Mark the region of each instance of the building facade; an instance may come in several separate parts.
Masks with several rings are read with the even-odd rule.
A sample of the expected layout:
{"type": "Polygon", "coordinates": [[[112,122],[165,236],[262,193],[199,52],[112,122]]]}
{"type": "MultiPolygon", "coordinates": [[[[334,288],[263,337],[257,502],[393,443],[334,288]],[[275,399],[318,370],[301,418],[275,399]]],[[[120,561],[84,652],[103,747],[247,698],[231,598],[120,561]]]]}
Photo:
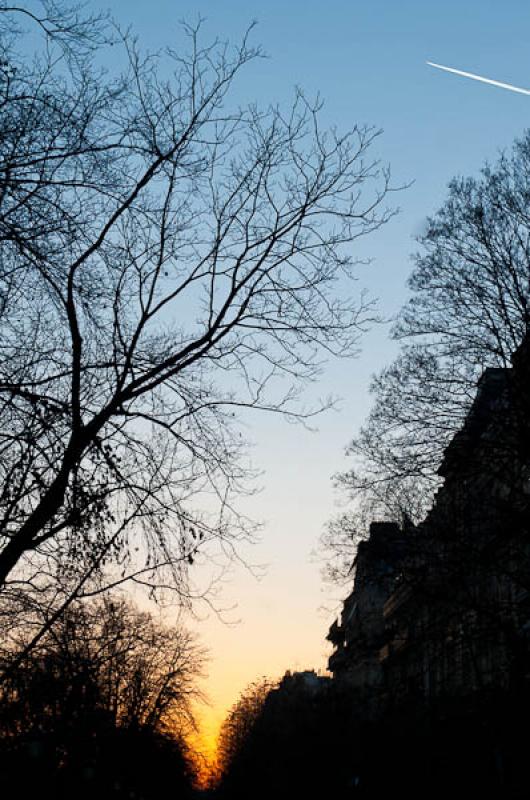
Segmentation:
{"type": "Polygon", "coordinates": [[[412,698],[435,701],[485,690],[518,691],[529,682],[530,604],[530,341],[528,337],[513,358],[512,367],[486,370],[479,382],[476,397],[463,426],[446,449],[439,473],[444,481],[424,522],[404,530],[392,523],[373,523],[367,540],[358,545],[353,591],[345,601],[340,619],[331,626],[328,636],[335,648],[328,665],[335,678],[393,703],[412,698]]]}

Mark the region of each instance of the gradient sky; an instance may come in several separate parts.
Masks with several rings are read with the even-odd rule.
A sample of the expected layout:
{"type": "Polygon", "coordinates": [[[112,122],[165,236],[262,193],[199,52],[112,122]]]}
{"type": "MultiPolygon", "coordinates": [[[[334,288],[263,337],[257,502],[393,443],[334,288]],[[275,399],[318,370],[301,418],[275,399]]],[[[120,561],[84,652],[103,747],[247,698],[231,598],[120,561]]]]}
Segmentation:
{"type": "MultiPolygon", "coordinates": [[[[433,69],[424,63],[428,60],[524,87],[530,87],[530,3],[481,1],[370,0],[285,1],[225,0],[117,0],[104,4],[122,25],[130,25],[149,49],[182,42],[177,21],[206,17],[205,35],[237,40],[250,22],[258,20],[253,39],[264,47],[270,58],[250,65],[235,87],[238,101],[290,103],[294,85],[301,85],[309,95],[320,92],[325,101],[323,121],[343,129],[364,122],[385,129],[375,148],[382,159],[390,163],[396,183],[414,181],[413,186],[395,198],[403,213],[363,243],[360,255],[373,257],[373,263],[359,272],[360,283],[379,299],[381,313],[390,318],[405,299],[411,252],[426,215],[433,212],[443,200],[451,176],[476,173],[486,158],[491,160],[530,124],[530,98],[433,69]]],[[[204,739],[210,744],[227,709],[249,682],[262,676],[280,676],[286,669],[325,668],[327,653],[325,635],[333,613],[318,610],[323,604],[330,608],[337,601],[322,591],[318,564],[311,558],[326,519],[336,512],[338,498],[332,490],[331,474],[348,466],[343,450],[369,408],[369,377],[391,359],[396,347],[386,339],[387,328],[380,326],[365,337],[361,356],[356,361],[331,364],[312,397],[334,393],[342,396],[341,410],[321,417],[315,434],[285,423],[281,418],[255,416],[249,420],[249,437],[254,443],[253,462],[263,472],[261,493],[245,509],[265,523],[261,543],[241,554],[249,561],[269,565],[265,576],[258,582],[245,568],[236,566],[216,603],[223,606],[238,605],[227,617],[240,622],[229,627],[203,608],[195,625],[212,656],[206,688],[212,705],[204,712],[204,739]]]]}

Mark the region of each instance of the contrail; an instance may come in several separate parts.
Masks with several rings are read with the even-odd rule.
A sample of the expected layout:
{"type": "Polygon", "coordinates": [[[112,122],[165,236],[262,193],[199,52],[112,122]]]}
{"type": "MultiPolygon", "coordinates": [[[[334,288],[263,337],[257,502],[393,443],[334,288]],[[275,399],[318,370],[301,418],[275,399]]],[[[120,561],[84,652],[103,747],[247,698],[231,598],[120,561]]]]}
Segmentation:
{"type": "Polygon", "coordinates": [[[431,66],[445,71],[469,78],[515,92],[530,96],[530,90],[518,87],[471,73],[445,66],[435,63],[427,61],[426,63],[431,66]]]}

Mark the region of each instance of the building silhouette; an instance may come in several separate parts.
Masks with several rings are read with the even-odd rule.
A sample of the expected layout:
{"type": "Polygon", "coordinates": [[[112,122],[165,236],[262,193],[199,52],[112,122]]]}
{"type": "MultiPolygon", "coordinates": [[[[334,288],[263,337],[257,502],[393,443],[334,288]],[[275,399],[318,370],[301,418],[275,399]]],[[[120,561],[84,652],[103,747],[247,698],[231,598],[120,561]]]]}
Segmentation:
{"type": "Polygon", "coordinates": [[[358,689],[372,712],[411,701],[437,705],[487,692],[526,693],[529,679],[530,605],[530,339],[528,335],[506,368],[487,369],[479,380],[476,397],[461,429],[446,448],[438,473],[444,481],[425,520],[419,525],[376,522],[371,525],[368,538],[358,546],[353,590],[345,601],[340,619],[332,624],[328,636],[335,648],[328,665],[335,679],[358,689]]]}

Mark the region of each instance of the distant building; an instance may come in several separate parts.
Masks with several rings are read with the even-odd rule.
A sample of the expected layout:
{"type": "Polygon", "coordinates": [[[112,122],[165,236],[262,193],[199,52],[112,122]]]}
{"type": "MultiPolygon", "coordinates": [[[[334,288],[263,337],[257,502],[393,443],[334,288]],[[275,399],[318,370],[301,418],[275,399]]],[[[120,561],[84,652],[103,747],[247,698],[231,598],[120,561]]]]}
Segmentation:
{"type": "Polygon", "coordinates": [[[329,676],[323,676],[318,674],[313,670],[295,672],[287,671],[280,682],[276,691],[283,693],[293,693],[302,692],[314,695],[319,694],[327,689],[330,684],[330,680],[329,676]]]}

